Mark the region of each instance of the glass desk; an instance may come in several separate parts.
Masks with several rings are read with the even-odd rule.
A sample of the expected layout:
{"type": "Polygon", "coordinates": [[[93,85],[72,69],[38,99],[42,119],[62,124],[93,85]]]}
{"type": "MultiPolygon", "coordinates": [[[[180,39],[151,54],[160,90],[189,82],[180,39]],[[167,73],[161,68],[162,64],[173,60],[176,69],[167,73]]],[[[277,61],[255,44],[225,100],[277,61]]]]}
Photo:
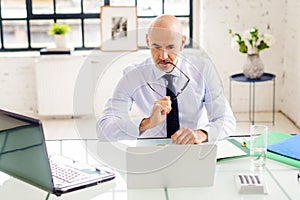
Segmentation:
{"type": "MultiPolygon", "coordinates": [[[[93,199],[116,200],[120,199],[125,200],[148,200],[160,200],[205,199],[252,199],[259,200],[278,199],[282,200],[287,199],[300,199],[300,184],[297,180],[298,169],[272,160],[267,160],[267,168],[263,175],[268,187],[269,193],[264,195],[262,194],[258,195],[238,194],[234,181],[234,175],[245,173],[249,173],[249,157],[242,157],[244,158],[225,159],[218,162],[216,169],[214,185],[210,187],[180,188],[164,188],[154,189],[132,190],[127,190],[123,170],[113,169],[117,176],[114,180],[96,186],[65,194],[60,197],[54,195],[50,195],[49,199],[58,199],[63,200],[68,199],[72,200],[93,199]]],[[[126,145],[115,142],[115,147],[120,150],[118,156],[113,156],[115,152],[111,152],[107,147],[107,143],[89,139],[90,140],[59,140],[47,141],[48,150],[50,154],[58,154],[78,160],[86,162],[92,165],[100,165],[100,160],[107,164],[111,164],[121,169],[124,165],[125,154],[120,153],[126,145]],[[100,155],[101,159],[98,159],[96,155],[100,155]]],[[[4,181],[0,188],[0,195],[1,199],[21,199],[25,200],[42,199],[46,199],[47,192],[14,178],[8,176],[8,179],[2,172],[0,175],[0,182],[4,181]]]]}
{"type": "Polygon", "coordinates": [[[275,120],[275,75],[270,73],[264,73],[260,78],[254,79],[250,79],[246,77],[245,77],[243,73],[237,73],[239,74],[234,74],[230,76],[229,91],[229,101],[231,105],[232,101],[231,103],[232,95],[232,81],[240,82],[245,83],[249,83],[249,118],[252,123],[252,126],[255,122],[255,84],[257,83],[269,81],[273,81],[273,91],[272,118],[272,123],[274,126],[275,120]]]}

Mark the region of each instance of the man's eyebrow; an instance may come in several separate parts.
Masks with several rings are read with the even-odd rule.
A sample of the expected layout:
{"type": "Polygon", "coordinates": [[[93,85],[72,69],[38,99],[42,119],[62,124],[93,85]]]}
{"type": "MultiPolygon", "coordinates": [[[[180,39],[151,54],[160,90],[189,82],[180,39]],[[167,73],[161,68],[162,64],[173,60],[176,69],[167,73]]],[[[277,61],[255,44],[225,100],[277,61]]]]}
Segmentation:
{"type": "Polygon", "coordinates": [[[171,44],[166,47],[168,48],[174,48],[176,46],[173,44],[171,44]]]}
{"type": "Polygon", "coordinates": [[[159,47],[161,47],[161,45],[154,43],[150,46],[159,47]]]}
{"type": "MultiPolygon", "coordinates": [[[[168,49],[173,48],[176,46],[173,44],[168,45],[165,47],[168,49]]],[[[163,47],[161,45],[154,43],[150,46],[157,47],[163,47]]]]}

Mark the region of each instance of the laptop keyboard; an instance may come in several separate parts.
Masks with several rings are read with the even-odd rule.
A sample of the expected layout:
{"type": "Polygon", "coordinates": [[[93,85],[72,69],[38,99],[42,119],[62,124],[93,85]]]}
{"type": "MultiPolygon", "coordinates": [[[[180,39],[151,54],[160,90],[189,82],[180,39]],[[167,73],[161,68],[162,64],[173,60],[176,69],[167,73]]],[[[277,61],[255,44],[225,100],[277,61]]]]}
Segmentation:
{"type": "Polygon", "coordinates": [[[76,169],[75,168],[64,165],[59,164],[53,161],[50,161],[50,165],[52,173],[52,176],[55,178],[53,181],[59,184],[60,183],[72,183],[90,178],[91,177],[87,174],[76,169]],[[57,180],[55,180],[55,179],[59,179],[57,180]]]}

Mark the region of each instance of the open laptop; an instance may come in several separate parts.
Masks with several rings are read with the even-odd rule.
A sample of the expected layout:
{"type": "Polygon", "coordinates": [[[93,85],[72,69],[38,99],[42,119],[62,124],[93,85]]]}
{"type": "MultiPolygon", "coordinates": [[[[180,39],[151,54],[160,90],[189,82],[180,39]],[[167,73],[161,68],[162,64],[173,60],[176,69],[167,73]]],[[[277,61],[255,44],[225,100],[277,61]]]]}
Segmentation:
{"type": "Polygon", "coordinates": [[[155,139],[153,140],[139,140],[136,144],[136,146],[131,146],[127,147],[126,158],[127,164],[127,172],[126,176],[128,189],[159,188],[191,187],[213,186],[214,182],[216,164],[217,148],[216,144],[183,145],[170,144],[172,143],[169,139],[155,139]]]}
{"type": "Polygon", "coordinates": [[[40,120],[36,119],[12,112],[3,110],[0,109],[0,170],[10,175],[58,196],[65,193],[96,185],[102,182],[112,180],[115,176],[114,174],[108,171],[96,168],[65,158],[58,156],[48,156],[45,141],[42,124],[40,120]]]}

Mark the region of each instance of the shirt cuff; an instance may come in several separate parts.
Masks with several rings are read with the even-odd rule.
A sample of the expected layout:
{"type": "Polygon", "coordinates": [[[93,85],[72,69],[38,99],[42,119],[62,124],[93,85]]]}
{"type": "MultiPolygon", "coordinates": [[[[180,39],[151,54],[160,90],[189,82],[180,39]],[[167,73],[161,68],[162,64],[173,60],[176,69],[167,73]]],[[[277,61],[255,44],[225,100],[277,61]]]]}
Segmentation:
{"type": "Polygon", "coordinates": [[[135,118],[131,120],[133,124],[134,124],[137,129],[139,133],[139,137],[141,134],[139,130],[140,124],[144,118],[145,117],[137,117],[139,118],[135,118]]]}
{"type": "Polygon", "coordinates": [[[204,142],[208,142],[208,134],[206,130],[200,129],[198,130],[202,131],[206,136],[206,140],[202,141],[204,142]]]}

